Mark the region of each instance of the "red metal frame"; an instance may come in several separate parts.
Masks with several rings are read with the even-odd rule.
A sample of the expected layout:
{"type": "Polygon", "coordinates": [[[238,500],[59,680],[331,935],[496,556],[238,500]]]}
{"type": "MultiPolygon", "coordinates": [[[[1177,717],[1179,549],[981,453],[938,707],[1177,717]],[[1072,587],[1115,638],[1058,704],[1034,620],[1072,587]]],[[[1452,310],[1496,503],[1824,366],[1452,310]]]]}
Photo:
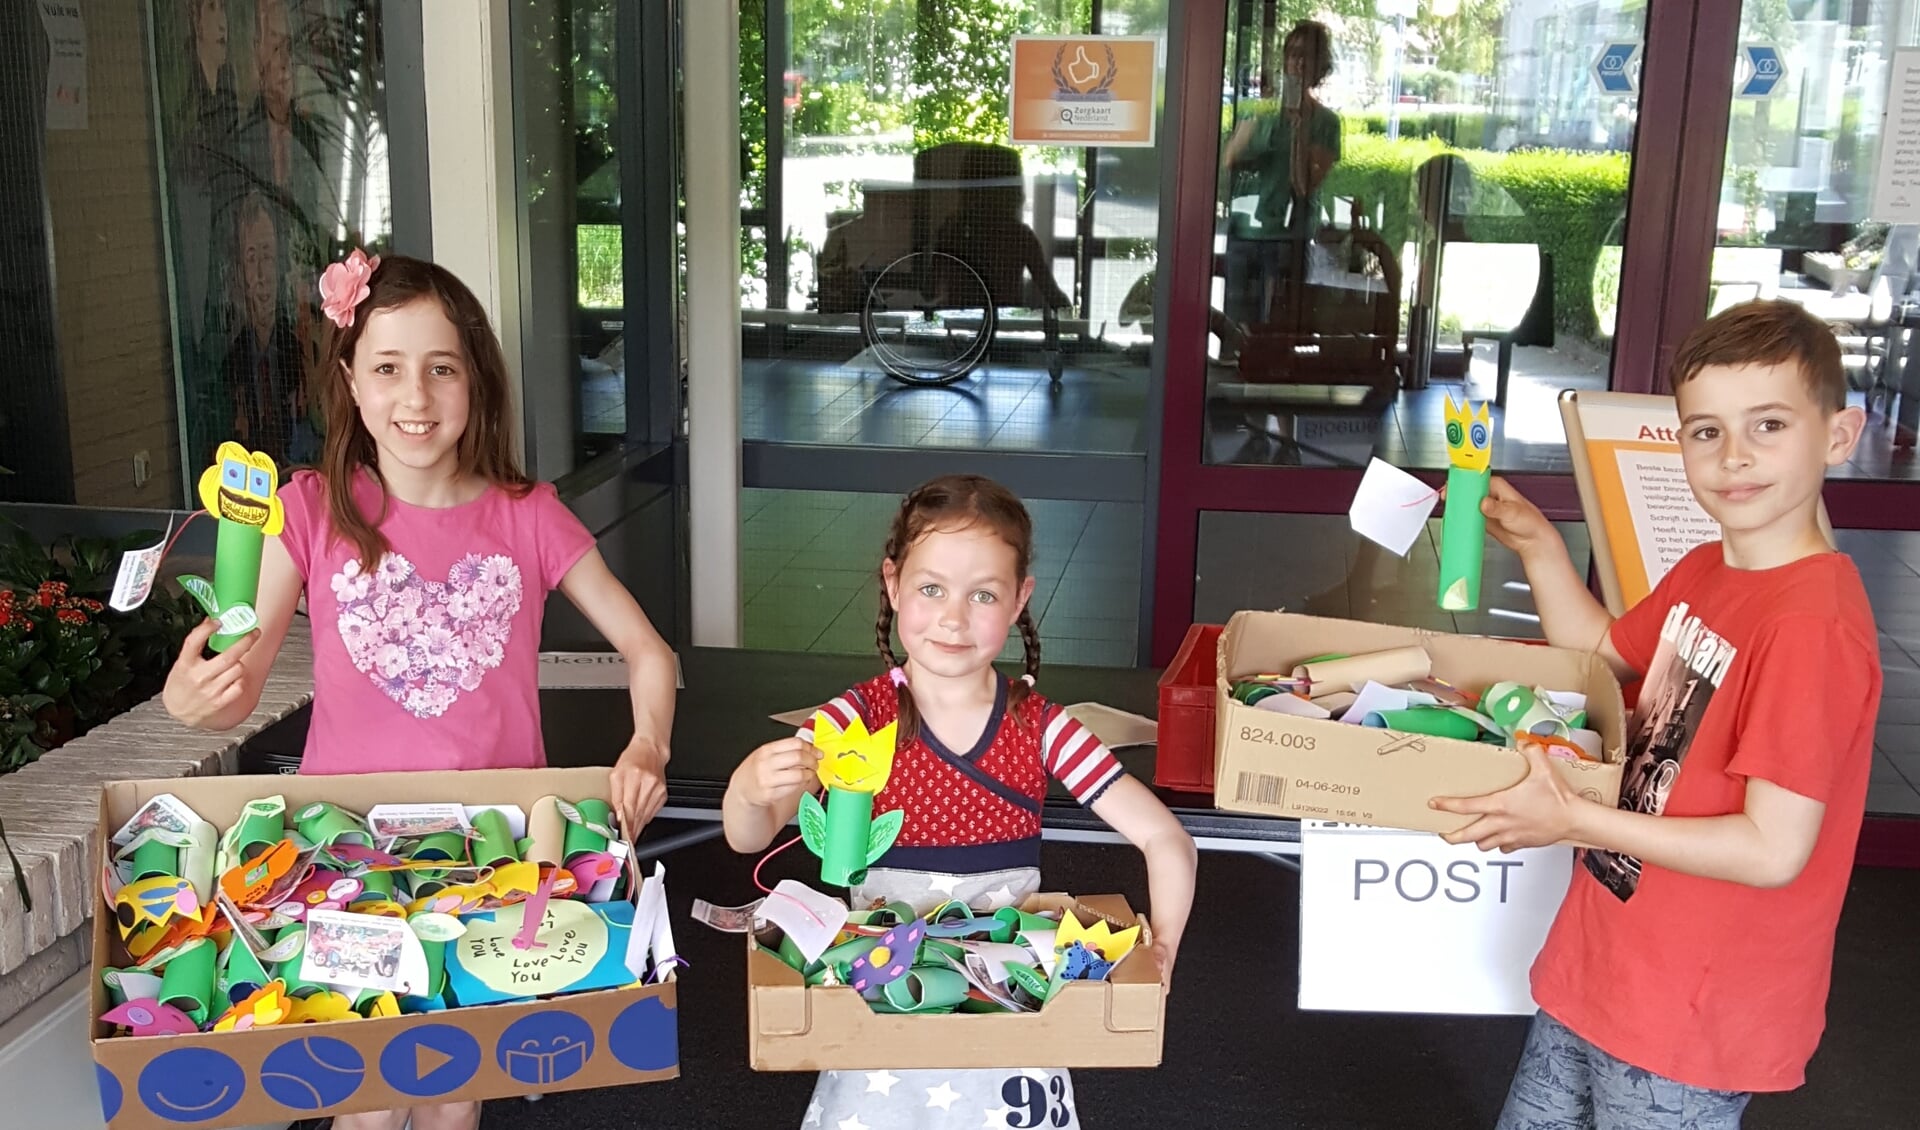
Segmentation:
{"type": "MultiPolygon", "coordinates": [[[[1205,358],[1217,187],[1220,98],[1230,0],[1186,0],[1180,59],[1173,61],[1180,88],[1169,91],[1168,105],[1179,109],[1175,185],[1168,206],[1174,218],[1171,244],[1162,248],[1169,316],[1159,329],[1165,372],[1150,661],[1163,667],[1177,650],[1193,617],[1199,513],[1204,510],[1315,514],[1345,514],[1363,472],[1359,469],[1207,465],[1204,452],[1205,358]]],[[[1671,353],[1706,311],[1739,24],[1739,5],[1709,0],[1648,4],[1637,125],[1611,385],[1621,391],[1664,392],[1671,353]]],[[[1825,495],[1833,523],[1840,528],[1920,529],[1920,509],[1911,483],[1844,480],[1828,484],[1825,495]]],[[[1509,475],[1552,519],[1583,520],[1571,475],[1509,475]]],[[[1438,486],[1438,472],[1420,476],[1438,486]]]]}

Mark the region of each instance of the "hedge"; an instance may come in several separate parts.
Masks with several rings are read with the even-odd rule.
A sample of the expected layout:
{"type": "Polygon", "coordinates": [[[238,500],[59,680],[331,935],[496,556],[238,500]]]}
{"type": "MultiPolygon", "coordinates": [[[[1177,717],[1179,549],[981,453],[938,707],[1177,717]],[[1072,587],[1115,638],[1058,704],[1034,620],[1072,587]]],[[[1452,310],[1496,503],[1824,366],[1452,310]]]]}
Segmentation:
{"type": "MultiPolygon", "coordinates": [[[[1435,111],[1403,109],[1399,115],[1398,132],[1401,139],[1438,138],[1452,145],[1464,148],[1479,148],[1497,144],[1499,129],[1514,124],[1514,119],[1480,111],[1435,111]]],[[[1347,113],[1342,116],[1343,129],[1349,133],[1363,133],[1385,137],[1388,132],[1387,114],[1383,111],[1370,111],[1362,113],[1347,113]]]]}
{"type": "Polygon", "coordinates": [[[1465,161],[1475,178],[1468,237],[1478,242],[1535,243],[1554,260],[1556,326],[1591,339],[1600,336],[1594,301],[1594,275],[1601,247],[1607,243],[1624,212],[1628,177],[1627,155],[1543,149],[1501,152],[1451,147],[1434,137],[1394,140],[1362,132],[1344,136],[1342,157],[1331,170],[1322,196],[1357,198],[1368,215],[1378,208],[1380,234],[1396,252],[1414,235],[1416,172],[1428,159],[1450,153],[1465,161]]]}

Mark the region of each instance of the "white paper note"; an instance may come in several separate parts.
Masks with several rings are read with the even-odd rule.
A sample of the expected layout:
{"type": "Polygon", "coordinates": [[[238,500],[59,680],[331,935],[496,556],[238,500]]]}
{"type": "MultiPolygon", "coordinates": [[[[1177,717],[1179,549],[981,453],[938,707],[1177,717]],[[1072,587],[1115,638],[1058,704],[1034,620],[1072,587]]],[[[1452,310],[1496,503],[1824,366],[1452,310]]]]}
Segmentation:
{"type": "Polygon", "coordinates": [[[1422,531],[1439,497],[1435,489],[1411,475],[1377,458],[1372,458],[1349,511],[1351,527],[1359,534],[1404,557],[1422,531]]]}
{"type": "Polygon", "coordinates": [[[809,962],[816,960],[830,946],[849,916],[849,907],[839,899],[815,890],[795,880],[782,880],[764,901],[759,911],[759,918],[779,926],[809,962]]]}

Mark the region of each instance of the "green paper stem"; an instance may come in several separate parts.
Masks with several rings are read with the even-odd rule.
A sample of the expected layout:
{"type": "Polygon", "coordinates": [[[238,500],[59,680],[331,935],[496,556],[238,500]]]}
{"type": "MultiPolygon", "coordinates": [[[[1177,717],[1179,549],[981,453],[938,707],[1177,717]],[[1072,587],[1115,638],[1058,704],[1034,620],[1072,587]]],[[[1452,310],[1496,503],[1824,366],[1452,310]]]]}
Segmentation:
{"type": "Polygon", "coordinates": [[[1452,467],[1448,472],[1442,530],[1438,592],[1438,606],[1447,611],[1468,611],[1478,609],[1484,558],[1485,520],[1481,507],[1489,492],[1491,472],[1452,467]]]}
{"type": "Polygon", "coordinates": [[[304,980],[299,977],[304,948],[305,924],[297,924],[288,927],[280,935],[281,939],[297,933],[303,938],[300,950],[287,960],[278,964],[275,969],[275,976],[284,982],[289,997],[305,997],[317,992],[330,991],[332,987],[318,982],[304,980]]]}
{"type": "MultiPolygon", "coordinates": [[[[468,842],[460,831],[446,831],[433,834],[423,838],[413,851],[410,859],[415,862],[434,861],[465,862],[468,842]]],[[[447,870],[430,869],[413,872],[416,897],[424,897],[419,889],[425,882],[440,882],[446,880],[447,870]]]]}
{"type": "Polygon", "coordinates": [[[829,788],[828,793],[824,850],[822,854],[822,881],[830,885],[853,886],[864,878],[867,869],[870,832],[873,820],[874,794],[829,788]]]}
{"type": "Polygon", "coordinates": [[[135,849],[132,860],[134,869],[133,882],[159,876],[178,876],[180,872],[180,849],[156,839],[149,839],[135,849]]]}
{"type": "Polygon", "coordinates": [[[1475,741],[1480,735],[1482,728],[1473,720],[1450,709],[1438,707],[1415,707],[1407,709],[1376,712],[1368,718],[1378,717],[1387,730],[1468,741],[1475,741]]]}
{"type": "Polygon", "coordinates": [[[520,857],[506,815],[495,809],[486,809],[477,814],[472,821],[475,837],[470,846],[472,861],[476,866],[494,866],[517,861],[520,857]]]}
{"type": "Polygon", "coordinates": [[[199,1025],[204,1025],[210,1016],[215,992],[217,949],[209,938],[197,939],[168,961],[163,971],[159,1002],[174,1006],[199,1025]]]}
{"type": "MultiPolygon", "coordinates": [[[[569,821],[566,826],[563,853],[565,859],[570,861],[579,855],[587,853],[605,853],[608,849],[608,839],[582,824],[569,821]]],[[[606,801],[590,798],[579,801],[575,807],[583,822],[603,827],[612,827],[612,809],[606,801]]]]}
{"type": "MultiPolygon", "coordinates": [[[[222,519],[217,524],[214,585],[217,602],[223,611],[237,604],[253,605],[257,602],[259,577],[265,536],[262,528],[222,519]]],[[[226,635],[216,633],[209,641],[214,652],[224,652],[246,634],[226,635]]]]}
{"type": "Polygon", "coordinates": [[[925,1013],[950,1012],[967,998],[970,986],[966,976],[955,970],[942,966],[916,966],[901,977],[881,988],[881,999],[871,1002],[874,1011],[882,1013],[925,1013]]]}
{"type": "Polygon", "coordinates": [[[237,933],[226,952],[226,979],[229,984],[247,983],[262,987],[273,979],[258,958],[240,938],[237,933]]]}
{"type": "Polygon", "coordinates": [[[277,808],[270,813],[253,810],[248,811],[234,830],[234,845],[236,854],[242,863],[250,862],[285,838],[285,809],[277,808]]]}

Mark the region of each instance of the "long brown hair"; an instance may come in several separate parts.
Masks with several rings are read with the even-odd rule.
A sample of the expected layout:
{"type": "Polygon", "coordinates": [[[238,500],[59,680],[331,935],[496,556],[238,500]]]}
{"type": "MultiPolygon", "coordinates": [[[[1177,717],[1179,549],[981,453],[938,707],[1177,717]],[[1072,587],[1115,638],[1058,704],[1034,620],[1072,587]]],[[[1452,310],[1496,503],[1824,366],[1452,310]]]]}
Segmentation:
{"type": "Polygon", "coordinates": [[[391,546],[378,528],[385,515],[385,483],[381,482],[375,442],[362,420],[351,392],[351,366],[355,348],[372,314],[432,297],[459,333],[470,379],[468,421],[456,447],[459,473],[478,477],[520,498],[534,486],[520,466],[515,452],[508,370],[502,349],[480,302],[460,280],[443,267],[413,257],[384,256],[368,282],[370,295],[355,308],[352,325],[334,330],[325,362],[323,403],[327,431],[321,459],[334,535],[352,544],[363,568],[372,568],[391,546]],[[363,468],[383,487],[382,513],[372,517],[363,514],[353,498],[354,479],[363,468]]]}
{"type": "MultiPolygon", "coordinates": [[[[933,530],[956,530],[982,526],[992,531],[1016,551],[1016,584],[1025,585],[1032,561],[1032,524],[1030,515],[1017,496],[996,481],[977,475],[946,475],[927,482],[906,496],[892,523],[883,558],[894,565],[896,579],[910,549],[933,530]]],[[[903,680],[896,683],[898,722],[896,744],[903,747],[917,739],[921,722],[909,688],[903,680]]],[[[1042,644],[1028,604],[1015,621],[1023,644],[1025,675],[1038,677],[1042,644]]],[[[899,666],[892,647],[893,606],[882,580],[876,631],[877,650],[890,669],[899,666]]],[[[1031,683],[1019,679],[1008,689],[1007,712],[1020,720],[1018,708],[1030,694],[1031,683]]]]}

